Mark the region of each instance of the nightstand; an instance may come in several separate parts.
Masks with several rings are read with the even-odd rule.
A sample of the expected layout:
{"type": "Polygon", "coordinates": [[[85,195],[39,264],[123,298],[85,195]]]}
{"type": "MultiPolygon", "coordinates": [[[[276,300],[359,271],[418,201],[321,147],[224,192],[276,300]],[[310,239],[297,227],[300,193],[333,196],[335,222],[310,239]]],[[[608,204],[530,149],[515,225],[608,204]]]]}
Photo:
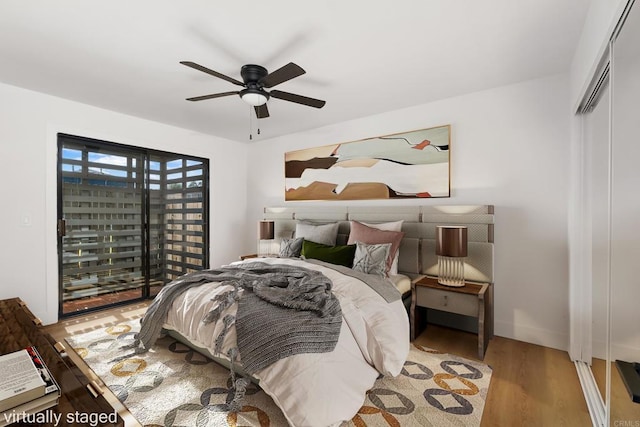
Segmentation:
{"type": "Polygon", "coordinates": [[[412,296],[410,312],[411,334],[412,341],[421,333],[420,327],[424,322],[421,307],[438,310],[450,313],[477,318],[478,324],[478,350],[479,358],[483,359],[490,339],[493,337],[493,292],[492,285],[488,283],[473,283],[467,282],[464,287],[452,287],[440,285],[434,277],[421,276],[412,281],[412,296]]]}

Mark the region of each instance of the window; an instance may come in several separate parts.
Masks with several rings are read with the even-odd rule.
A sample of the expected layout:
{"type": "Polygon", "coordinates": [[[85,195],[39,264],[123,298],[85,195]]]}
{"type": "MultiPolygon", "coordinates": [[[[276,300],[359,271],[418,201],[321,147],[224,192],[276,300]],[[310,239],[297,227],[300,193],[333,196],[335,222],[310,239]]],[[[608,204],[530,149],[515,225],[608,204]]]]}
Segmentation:
{"type": "Polygon", "coordinates": [[[168,282],[183,274],[208,267],[208,160],[196,157],[132,147],[63,134],[58,134],[58,244],[60,280],[59,312],[61,316],[79,313],[120,303],[154,296],[168,282]]]}

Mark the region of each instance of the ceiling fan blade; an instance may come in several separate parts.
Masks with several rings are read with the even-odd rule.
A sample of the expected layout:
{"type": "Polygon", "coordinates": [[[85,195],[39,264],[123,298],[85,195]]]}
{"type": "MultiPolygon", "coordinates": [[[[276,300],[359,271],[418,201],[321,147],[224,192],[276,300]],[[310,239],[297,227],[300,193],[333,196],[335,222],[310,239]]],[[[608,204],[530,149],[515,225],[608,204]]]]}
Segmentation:
{"type": "Polygon", "coordinates": [[[270,88],[286,81],[290,80],[303,74],[305,74],[305,70],[301,68],[301,67],[294,63],[291,62],[286,65],[270,73],[259,81],[264,86],[262,87],[270,88]]]}
{"type": "Polygon", "coordinates": [[[322,108],[326,103],[325,101],[307,97],[300,95],[290,93],[276,90],[269,91],[269,93],[272,97],[296,103],[312,107],[318,108],[322,108]]]}
{"type": "Polygon", "coordinates": [[[244,83],[237,80],[215,71],[195,63],[190,61],[180,61],[181,64],[206,73],[219,78],[240,86],[244,86],[244,83]]]}
{"type": "Polygon", "coordinates": [[[254,106],[255,112],[258,119],[266,118],[270,116],[268,111],[267,104],[264,104],[260,106],[254,106]]]}
{"type": "Polygon", "coordinates": [[[213,94],[194,97],[188,98],[185,100],[192,101],[198,101],[216,98],[239,94],[239,91],[232,91],[230,92],[226,92],[213,94]]]}

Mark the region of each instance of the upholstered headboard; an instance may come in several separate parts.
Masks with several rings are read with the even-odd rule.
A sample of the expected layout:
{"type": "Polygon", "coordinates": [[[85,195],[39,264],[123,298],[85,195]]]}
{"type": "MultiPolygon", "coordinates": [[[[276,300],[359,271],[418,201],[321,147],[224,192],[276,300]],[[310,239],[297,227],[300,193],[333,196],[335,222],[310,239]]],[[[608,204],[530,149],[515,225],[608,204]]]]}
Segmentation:
{"type": "Polygon", "coordinates": [[[493,205],[444,205],[440,206],[324,206],[267,207],[264,211],[264,219],[273,220],[275,225],[275,240],[292,237],[298,220],[305,220],[320,223],[339,222],[338,244],[345,244],[349,235],[351,220],[373,223],[404,220],[402,231],[406,233],[400,246],[398,271],[411,277],[419,275],[428,275],[437,276],[437,257],[435,251],[435,234],[437,225],[464,225],[468,227],[468,256],[465,262],[465,279],[472,281],[493,283],[494,209],[493,205]]]}

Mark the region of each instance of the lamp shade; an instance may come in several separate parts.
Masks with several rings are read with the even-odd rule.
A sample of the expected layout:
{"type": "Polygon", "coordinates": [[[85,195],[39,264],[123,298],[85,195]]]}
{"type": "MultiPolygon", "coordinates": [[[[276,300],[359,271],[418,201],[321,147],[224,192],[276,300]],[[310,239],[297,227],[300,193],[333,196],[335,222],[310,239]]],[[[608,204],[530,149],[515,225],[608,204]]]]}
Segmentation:
{"type": "Polygon", "coordinates": [[[452,257],[467,257],[467,227],[461,226],[437,226],[436,235],[436,254],[441,256],[452,257]]]}
{"type": "Polygon", "coordinates": [[[270,240],[274,239],[274,221],[260,221],[259,224],[258,231],[259,239],[264,240],[270,240]]]}
{"type": "Polygon", "coordinates": [[[240,96],[242,100],[253,106],[260,106],[266,104],[269,98],[268,92],[257,90],[259,89],[248,88],[240,91],[240,96]]]}

